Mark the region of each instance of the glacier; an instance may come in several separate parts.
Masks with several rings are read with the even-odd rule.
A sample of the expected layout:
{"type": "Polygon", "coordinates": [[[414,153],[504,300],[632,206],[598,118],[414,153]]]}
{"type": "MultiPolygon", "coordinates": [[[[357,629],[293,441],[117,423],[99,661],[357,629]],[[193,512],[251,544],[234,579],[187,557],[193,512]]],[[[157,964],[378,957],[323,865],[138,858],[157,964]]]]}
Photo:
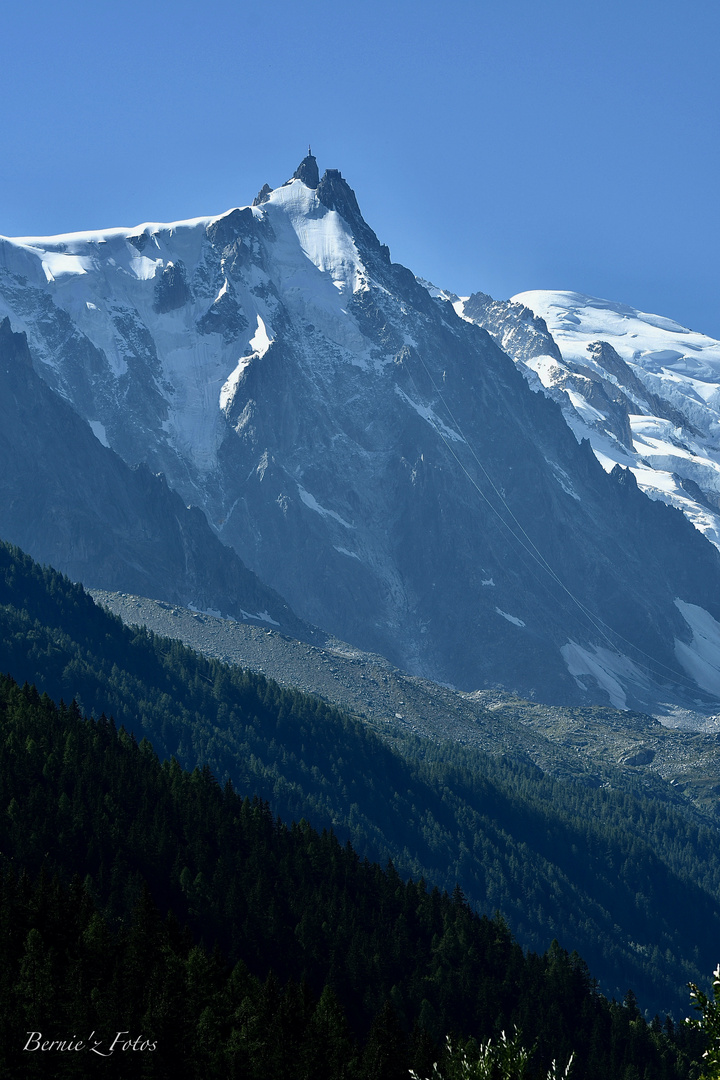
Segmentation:
{"type": "MultiPolygon", "coordinates": [[[[535,290],[514,295],[504,306],[505,316],[494,330],[534,386],[538,384],[562,406],[566,419],[578,439],[588,438],[598,460],[608,472],[617,465],[631,469],[641,489],[650,496],[680,509],[711,542],[720,547],[720,342],[659,315],[642,312],[626,305],[573,292],[535,290]],[[537,347],[526,356],[517,333],[527,310],[541,320],[560,353],[545,354],[537,347]],[[518,347],[514,349],[511,330],[513,326],[518,347]],[[624,431],[620,428],[619,413],[624,421],[624,431]]],[[[469,298],[455,298],[456,311],[465,316],[469,298]]]]}

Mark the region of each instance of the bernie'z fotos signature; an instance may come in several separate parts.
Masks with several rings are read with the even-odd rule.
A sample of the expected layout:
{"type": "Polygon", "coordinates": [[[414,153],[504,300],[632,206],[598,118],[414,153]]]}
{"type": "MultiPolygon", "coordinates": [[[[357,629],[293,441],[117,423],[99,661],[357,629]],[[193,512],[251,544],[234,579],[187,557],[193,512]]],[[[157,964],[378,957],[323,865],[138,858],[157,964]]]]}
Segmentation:
{"type": "Polygon", "coordinates": [[[116,1051],[155,1051],[157,1046],[157,1040],[150,1041],[141,1035],[133,1039],[128,1031],[118,1031],[111,1043],[95,1038],[95,1030],[91,1034],[87,1040],[82,1040],[75,1036],[69,1039],[43,1039],[42,1033],[37,1031],[27,1031],[28,1038],[24,1047],[23,1051],[88,1051],[104,1057],[110,1057],[116,1051]]]}

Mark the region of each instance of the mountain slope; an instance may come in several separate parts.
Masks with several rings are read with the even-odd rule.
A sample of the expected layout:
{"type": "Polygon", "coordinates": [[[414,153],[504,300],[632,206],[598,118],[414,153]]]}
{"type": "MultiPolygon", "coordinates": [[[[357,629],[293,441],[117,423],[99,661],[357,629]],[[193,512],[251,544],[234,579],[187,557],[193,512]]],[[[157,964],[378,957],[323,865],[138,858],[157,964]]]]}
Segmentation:
{"type": "Polygon", "coordinates": [[[111,450],[100,443],[79,415],[34,372],[24,335],[13,333],[7,318],[0,325],[0,535],[28,550],[36,559],[59,567],[73,578],[100,585],[113,580],[118,590],[148,590],[151,595],[233,616],[273,624],[298,637],[319,641],[321,635],[302,623],[279,596],[259,582],[232,550],[220,542],[198,510],[186,507],[161,476],[153,476],[144,464],[132,470],[111,450]]]}
{"type": "MultiPolygon", "coordinates": [[[[490,757],[482,746],[405,736],[380,723],[375,730],[311,697],[280,687],[263,677],[203,658],[177,643],[126,627],[94,604],[84,590],[5,545],[0,545],[0,668],[66,702],[76,698],[88,713],[111,715],[138,739],[149,738],[162,758],[175,754],[184,767],[209,766],[223,785],[229,779],[238,790],[263,797],[285,821],[305,819],[336,831],[341,843],[349,838],[360,855],[394,862],[399,871],[452,890],[456,882],[481,912],[502,911],[521,944],[544,951],[553,938],[584,956],[605,989],[620,1000],[631,985],[649,1012],[685,1009],[687,980],[698,981],[713,966],[720,942],[720,860],[717,854],[717,831],[677,798],[669,784],[646,785],[643,776],[605,762],[601,786],[551,776],[514,753],[490,757]]],[[[495,746],[513,717],[490,707],[480,719],[496,729],[488,743],[495,746]]]]}
{"type": "Polygon", "coordinates": [[[395,745],[454,742],[469,750],[534,766],[554,779],[570,780],[592,788],[635,789],[639,782],[646,796],[670,803],[692,822],[720,825],[720,807],[717,799],[720,770],[717,735],[720,728],[719,718],[705,718],[701,726],[698,714],[659,719],[640,713],[616,710],[606,706],[562,707],[527,701],[496,691],[463,692],[399,671],[382,658],[329,638],[322,648],[294,640],[276,631],[221,619],[134,595],[92,590],[94,601],[119,616],[127,626],[141,626],[157,635],[177,639],[203,655],[249,669],[283,685],[317,696],[332,706],[359,718],[395,745]]]}
{"type": "Polygon", "coordinates": [[[310,157],[290,182],[219,218],[0,244],[0,309],[28,336],[37,370],[124,459],[163,472],[185,501],[199,505],[221,537],[306,620],[414,672],[467,689],[500,684],[548,701],[602,701],[654,709],[667,700],[712,699],[720,687],[703,675],[701,620],[720,621],[720,558],[680,515],[646,500],[624,472],[607,477],[586,446],[578,446],[556,404],[533,392],[488,334],[458,317],[451,305],[434,299],[385,249],[361,216],[354,193],[335,169],[319,175],[310,157]]]}
{"type": "Polygon", "coordinates": [[[623,1005],[601,998],[582,960],[553,944],[544,956],[523,955],[501,919],[478,918],[455,890],[452,897],[371,864],[325,831],[321,837],[305,822],[288,829],[262,805],[220,787],[208,769],[183,772],[176,762],[160,764],[146,740],[139,745],[104,718],[94,721],[0,675],[0,786],[10,801],[0,823],[0,1072],[12,1078],[86,1076],[92,1046],[105,1055],[101,1075],[188,1080],[222,1076],[256,1080],[404,1080],[411,1065],[429,1075],[445,1032],[484,1040],[518,1023],[538,1074],[544,1076],[551,1059],[577,1052],[576,1066],[588,1080],[624,1075],[630,1061],[662,1080],[685,1080],[690,1074],[687,1050],[699,1057],[699,1041],[678,1025],[645,1024],[630,994],[623,1005]],[[72,1054],[50,1048],[33,1058],[45,1034],[62,1035],[72,1030],[72,1054]]]}
{"type": "Polygon", "coordinates": [[[559,402],[577,438],[588,438],[598,459],[608,471],[617,464],[632,470],[643,492],[680,509],[717,547],[720,543],[720,343],[660,316],[639,312],[629,306],[570,292],[531,291],[500,303],[478,293],[464,300],[453,298],[456,311],[489,330],[509,355],[521,363],[532,383],[559,402]]]}

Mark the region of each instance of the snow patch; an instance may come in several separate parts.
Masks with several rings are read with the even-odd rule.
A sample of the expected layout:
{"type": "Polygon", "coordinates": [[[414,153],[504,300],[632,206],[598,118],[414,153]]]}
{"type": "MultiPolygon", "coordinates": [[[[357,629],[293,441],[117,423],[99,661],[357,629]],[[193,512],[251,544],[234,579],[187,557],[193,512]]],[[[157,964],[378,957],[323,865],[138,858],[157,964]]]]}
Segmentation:
{"type": "Polygon", "coordinates": [[[313,495],[308,492],[298,483],[298,492],[302,502],[310,509],[325,517],[329,517],[335,520],[348,529],[352,529],[355,527],[347,522],[338,514],[335,511],[329,510],[319,504],[313,495]]]}
{"type": "Polygon", "coordinates": [[[342,554],[355,559],[361,562],[359,555],[341,546],[333,545],[335,550],[342,554]]]}
{"type": "Polygon", "coordinates": [[[646,359],[662,363],[668,363],[679,360],[683,357],[683,353],[672,349],[661,349],[659,350],[652,350],[641,354],[641,361],[646,359]]]}
{"type": "Polygon", "coordinates": [[[463,437],[445,424],[428,406],[419,405],[410,398],[399,386],[395,386],[395,392],[412,408],[425,420],[430,424],[439,435],[457,442],[466,442],[463,437]]]}
{"type": "Polygon", "coordinates": [[[353,317],[348,315],[347,304],[352,294],[367,290],[366,273],[349,227],[338,212],[327,208],[318,200],[316,192],[297,179],[271,193],[259,210],[270,222],[273,232],[273,282],[285,305],[314,327],[316,333],[349,352],[353,363],[365,368],[370,346],[353,317]]]}
{"type": "Polygon", "coordinates": [[[548,462],[561,488],[569,495],[577,501],[581,501],[581,498],[575,490],[572,484],[571,479],[565,470],[555,462],[549,460],[548,462]]]}
{"type": "Polygon", "coordinates": [[[133,227],[115,227],[98,230],[88,230],[48,236],[29,236],[9,238],[3,237],[15,245],[30,248],[56,248],[60,246],[71,250],[75,245],[85,247],[90,244],[100,244],[119,239],[125,241],[139,238],[144,234],[153,235],[162,232],[172,234],[181,228],[193,229],[200,225],[203,229],[226,215],[218,215],[201,217],[168,223],[149,222],[133,227]]]}
{"type": "Polygon", "coordinates": [[[562,655],[569,672],[582,690],[586,689],[581,677],[590,676],[607,693],[612,706],[620,710],[627,710],[627,699],[621,680],[638,684],[645,682],[642,672],[633,662],[623,655],[602,647],[594,646],[586,648],[571,640],[560,649],[562,655]]]}
{"type": "Polygon", "coordinates": [[[105,427],[100,421],[90,421],[89,425],[98,441],[104,446],[109,448],[110,445],[107,439],[105,427]]]}
{"type": "Polygon", "coordinates": [[[257,314],[257,327],[254,335],[248,344],[252,351],[239,359],[235,368],[221,388],[219,401],[220,407],[223,412],[227,411],[233,400],[238,385],[245,371],[254,360],[262,358],[268,350],[273,340],[269,336],[263,319],[257,314]]]}
{"type": "Polygon", "coordinates": [[[188,603],[188,609],[196,614],[202,614],[210,616],[214,618],[223,619],[225,618],[218,609],[210,609],[212,608],[200,609],[192,603],[188,603]]]}
{"type": "Polygon", "coordinates": [[[273,619],[266,609],[265,611],[250,616],[250,617],[258,620],[263,621],[275,626],[279,626],[281,625],[277,620],[273,619]]]}
{"type": "Polygon", "coordinates": [[[606,421],[606,416],[589,403],[584,397],[575,390],[567,388],[565,391],[574,409],[586,423],[590,425],[598,421],[606,421]]]}
{"type": "MultiPolygon", "coordinates": [[[[158,270],[162,265],[162,259],[154,260],[142,255],[135,255],[130,260],[130,268],[136,278],[141,281],[150,280],[154,278],[158,270]]],[[[168,265],[173,265],[169,262],[168,265]]]]}
{"type": "Polygon", "coordinates": [[[680,509],[700,532],[720,549],[720,513],[713,508],[720,489],[720,341],[684,328],[670,319],[637,310],[623,304],[571,292],[535,291],[517,294],[510,302],[524,305],[545,321],[561,351],[566,367],[544,357],[516,361],[525,375],[529,369],[539,378],[548,395],[561,402],[565,418],[578,440],[589,439],[593,452],[607,472],[617,464],[631,468],[642,490],[650,497],[680,509]],[[610,419],[596,407],[601,395],[590,404],[576,380],[585,372],[620,390],[621,398],[609,392],[629,421],[633,442],[631,447],[624,446],[610,419]],[[628,369],[605,370],[595,346],[599,342],[609,342],[628,369]],[[694,482],[710,499],[694,498],[677,478],[694,482]],[[564,381],[569,375],[575,385],[565,386],[564,381]],[[665,408],[656,408],[654,398],[662,401],[665,408]]]}
{"type": "Polygon", "coordinates": [[[61,276],[69,274],[87,274],[87,264],[92,261],[78,256],[64,253],[48,252],[42,252],[42,268],[49,283],[61,276]]]}
{"type": "Polygon", "coordinates": [[[525,622],[518,618],[502,610],[498,607],[496,607],[495,610],[498,614],[511,623],[519,627],[524,627],[526,626],[525,622]]]}
{"type": "MultiPolygon", "coordinates": [[[[237,619],[229,615],[223,615],[220,610],[209,608],[201,609],[190,602],[187,609],[198,615],[205,615],[225,621],[237,622],[237,619]]],[[[260,613],[250,613],[241,608],[241,615],[243,620],[263,621],[274,626],[282,625],[270,615],[266,610],[260,613]]]]}
{"type": "Polygon", "coordinates": [[[257,319],[257,327],[254,335],[250,342],[250,346],[255,354],[261,357],[266,353],[272,343],[272,339],[269,336],[263,319],[258,314],[257,319]]]}
{"type": "Polygon", "coordinates": [[[685,602],[677,598],[674,602],[692,632],[692,641],[688,644],[675,638],[675,655],[683,668],[701,688],[720,698],[720,625],[703,607],[685,602]]]}

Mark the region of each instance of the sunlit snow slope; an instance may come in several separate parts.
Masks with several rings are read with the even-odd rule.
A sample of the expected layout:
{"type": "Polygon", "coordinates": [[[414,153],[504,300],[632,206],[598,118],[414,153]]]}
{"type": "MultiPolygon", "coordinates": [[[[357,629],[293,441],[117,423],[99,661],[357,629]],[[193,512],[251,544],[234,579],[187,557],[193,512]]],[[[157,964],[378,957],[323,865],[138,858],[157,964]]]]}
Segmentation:
{"type": "Polygon", "coordinates": [[[365,364],[369,345],[351,319],[343,318],[344,296],[362,287],[362,266],[347,227],[337,212],[319,206],[314,190],[295,180],[271,193],[262,206],[235,210],[221,217],[37,238],[0,238],[0,268],[8,271],[0,289],[0,317],[10,315],[14,331],[26,331],[35,359],[43,364],[46,381],[72,400],[89,421],[97,437],[133,462],[152,458],[151,464],[175,477],[180,456],[188,480],[199,489],[217,466],[217,452],[224,433],[224,419],[244,371],[261,361],[275,337],[276,323],[289,311],[343,349],[354,363],[365,364]],[[272,244],[272,263],[264,259],[253,233],[253,218],[272,244]],[[118,408],[118,395],[133,404],[131,412],[118,408]],[[154,446],[146,445],[152,431],[154,446]]]}
{"type": "Polygon", "coordinates": [[[561,353],[561,360],[547,354],[527,358],[524,363],[562,405],[568,422],[579,438],[588,438],[597,457],[608,471],[616,464],[632,469],[640,487],[652,497],[680,508],[700,531],[720,547],[720,343],[660,316],[637,311],[624,305],[571,292],[529,291],[513,297],[511,303],[525,307],[544,320],[561,353]]]}

